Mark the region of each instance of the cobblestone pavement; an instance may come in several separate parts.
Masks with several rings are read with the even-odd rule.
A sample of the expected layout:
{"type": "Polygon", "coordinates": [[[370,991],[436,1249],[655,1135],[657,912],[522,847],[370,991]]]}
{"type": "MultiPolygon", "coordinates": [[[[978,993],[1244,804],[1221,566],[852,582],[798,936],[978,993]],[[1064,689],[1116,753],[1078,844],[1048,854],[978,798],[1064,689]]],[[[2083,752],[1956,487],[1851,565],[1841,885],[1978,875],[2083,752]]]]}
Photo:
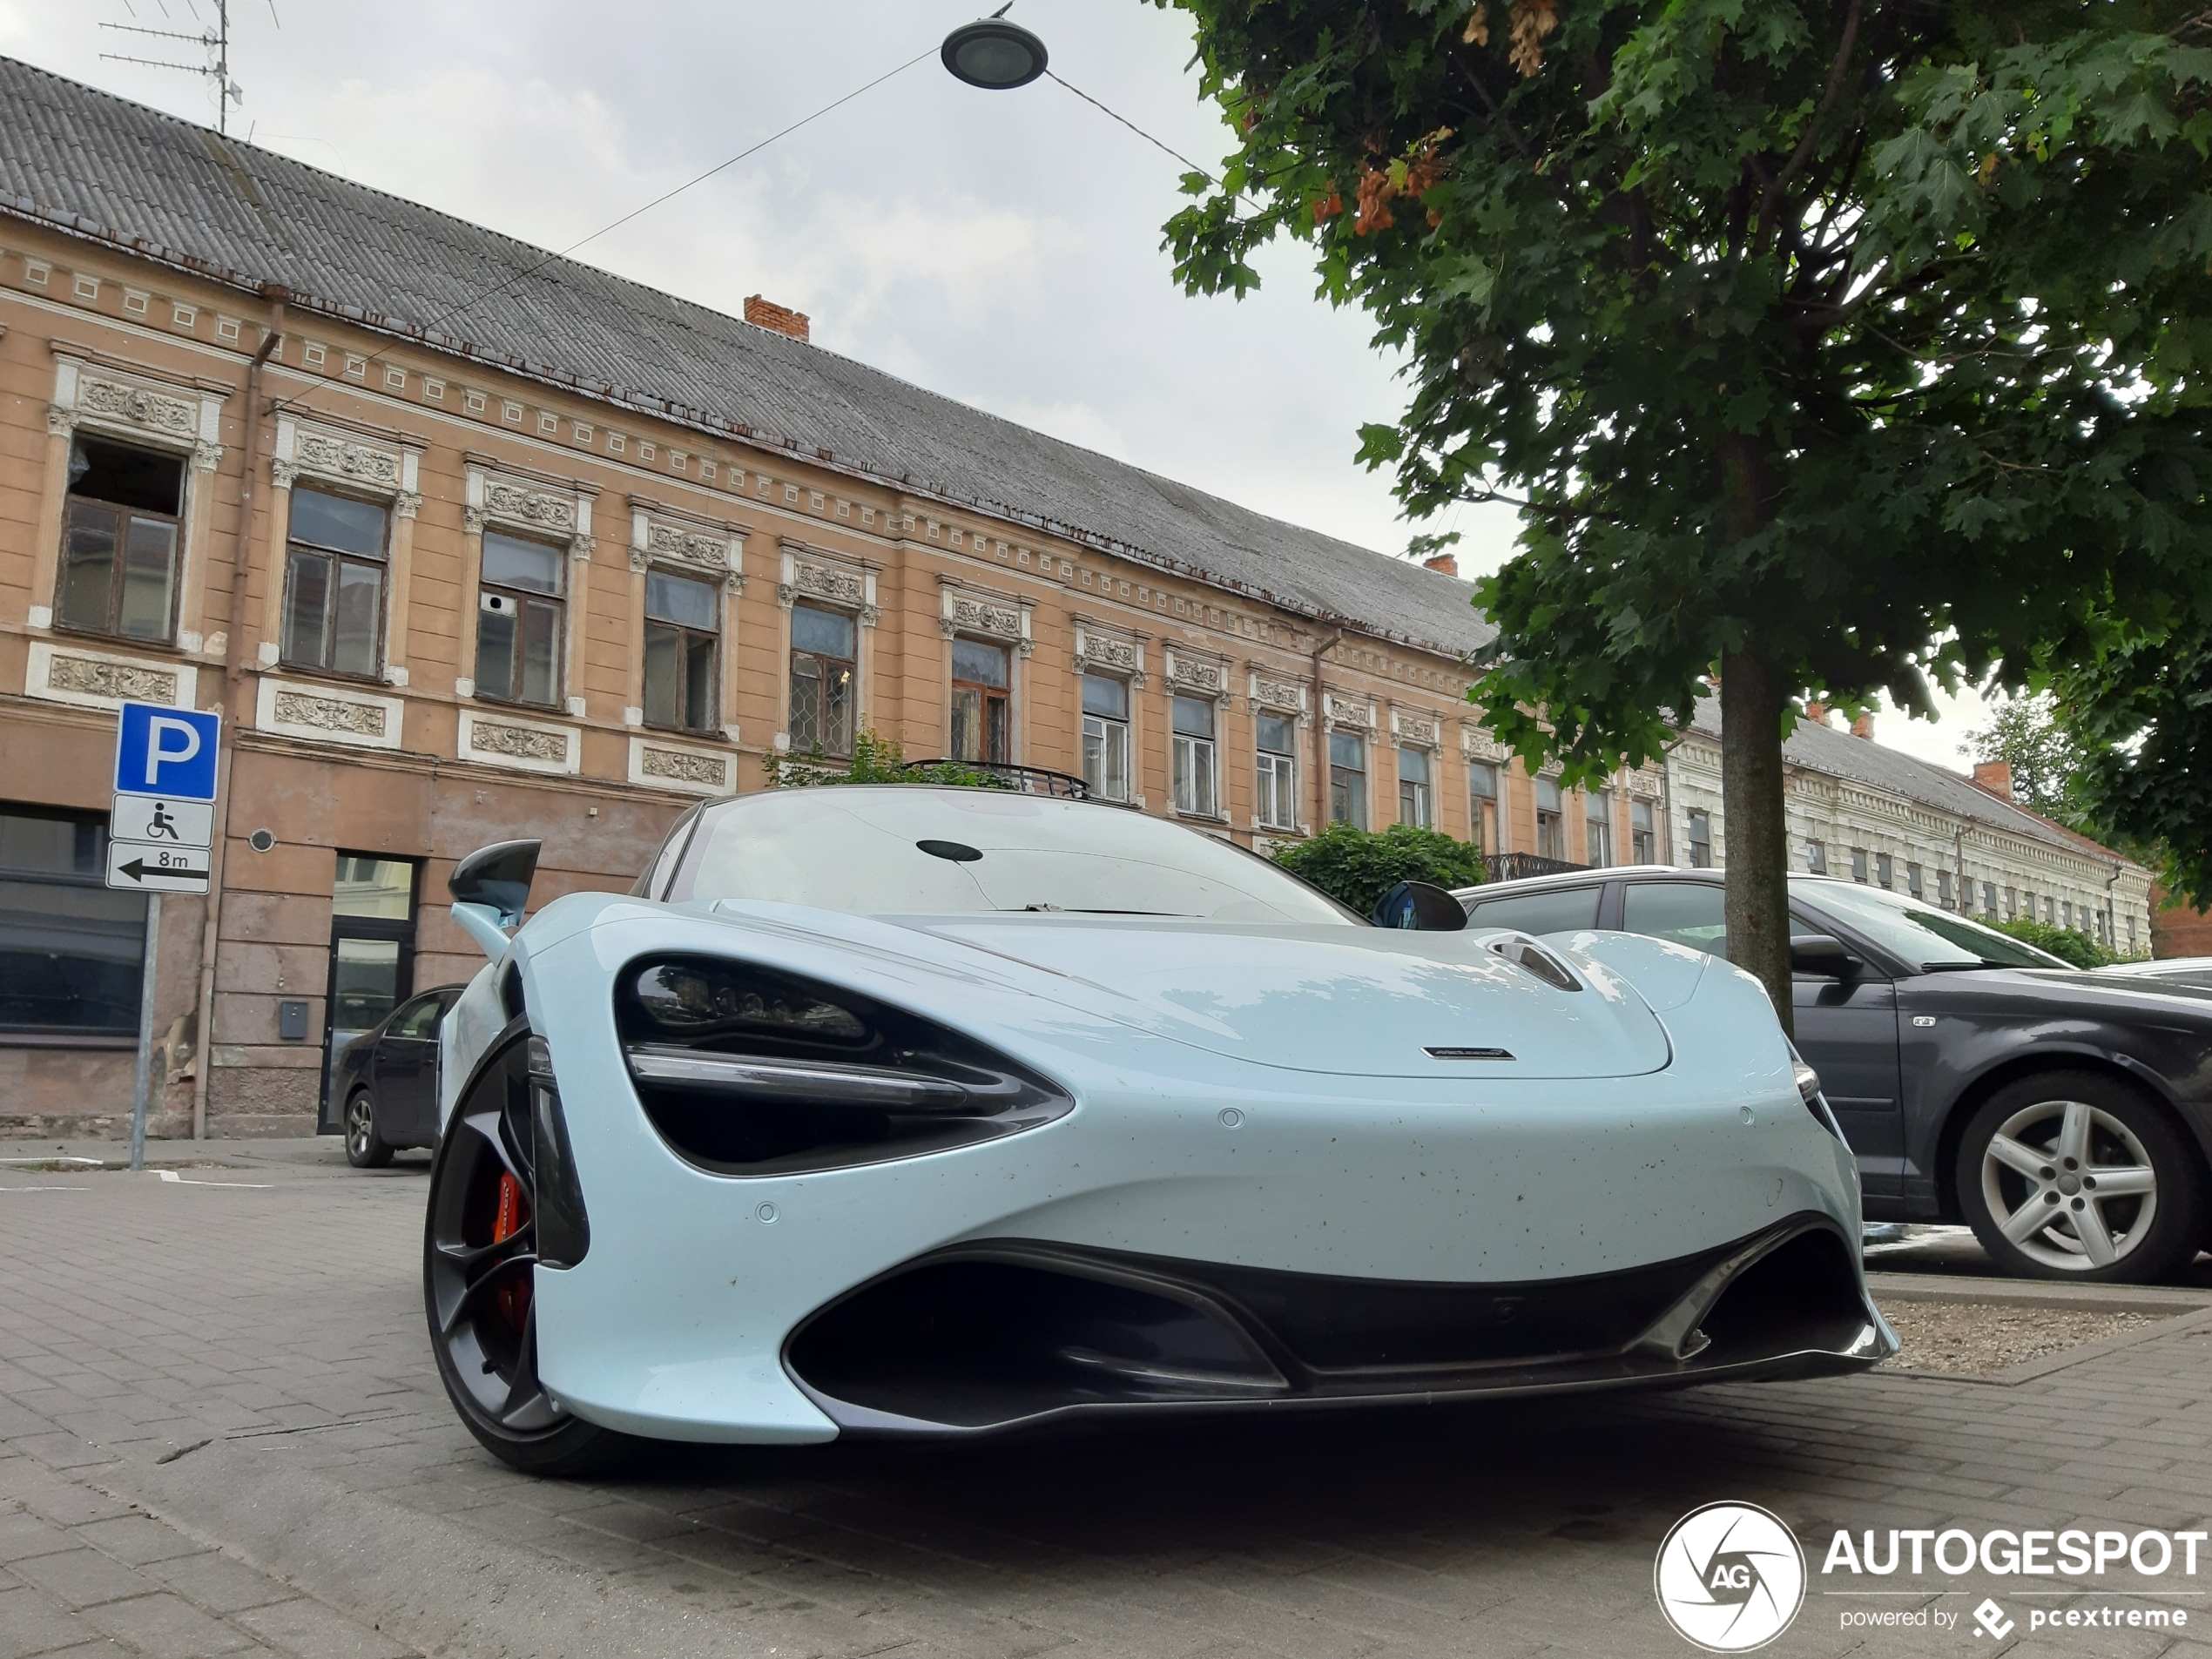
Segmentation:
{"type": "Polygon", "coordinates": [[[2174,1292],[2172,1323],[1995,1383],[1895,1374],[1651,1396],[1041,1440],[981,1448],[666,1449],[620,1480],[539,1483],[505,1473],[469,1440],[440,1393],[422,1332],[416,1285],[424,1164],[351,1172],[328,1143],[220,1150],[223,1166],[154,1172],[0,1170],[0,1659],[39,1654],[655,1655],[1239,1659],[1239,1656],[1689,1655],[1653,1604],[1653,1552],[1672,1521],[1700,1502],[1738,1499],[1772,1508],[1805,1541],[1813,1593],[1773,1653],[2212,1655],[2212,1551],[2195,1578],[2113,1570],[2087,1587],[1974,1574],[1854,1581],[1819,1573],[1834,1529],[2053,1527],[2212,1532],[2212,1313],[2174,1292]],[[2178,1608],[2187,1629],[2029,1631],[2032,1610],[2178,1608]],[[1871,1608],[1950,1617],[1949,1631],[1844,1629],[1845,1615],[1871,1608]],[[1981,1635],[1971,1610],[1994,1595],[2008,1634],[1981,1635]],[[1831,1586],[1907,1585],[1884,1599],[1827,1594],[1831,1586]]]}

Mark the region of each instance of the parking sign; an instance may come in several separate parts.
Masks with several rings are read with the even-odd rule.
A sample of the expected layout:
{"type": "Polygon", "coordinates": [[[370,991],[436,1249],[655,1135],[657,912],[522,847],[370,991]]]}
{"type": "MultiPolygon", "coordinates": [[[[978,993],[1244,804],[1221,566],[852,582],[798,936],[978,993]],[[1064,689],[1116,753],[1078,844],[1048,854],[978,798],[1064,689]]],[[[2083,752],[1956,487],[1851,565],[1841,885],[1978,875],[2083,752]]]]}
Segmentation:
{"type": "Polygon", "coordinates": [[[121,708],[114,789],[118,794],[156,795],[176,800],[210,802],[215,800],[220,714],[127,702],[121,708]]]}
{"type": "Polygon", "coordinates": [[[205,894],[209,890],[220,718],[219,714],[125,702],[120,713],[106,885],[158,896],[163,892],[205,894]]]}

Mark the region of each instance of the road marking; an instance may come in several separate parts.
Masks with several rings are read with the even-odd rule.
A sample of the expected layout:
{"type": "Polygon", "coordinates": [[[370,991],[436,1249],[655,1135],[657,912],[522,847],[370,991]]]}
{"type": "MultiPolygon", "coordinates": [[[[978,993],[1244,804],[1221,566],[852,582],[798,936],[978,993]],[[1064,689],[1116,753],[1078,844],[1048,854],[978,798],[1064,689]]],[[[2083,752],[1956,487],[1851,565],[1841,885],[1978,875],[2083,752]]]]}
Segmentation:
{"type": "Polygon", "coordinates": [[[152,1171],[160,1181],[170,1184],[190,1184],[216,1187],[234,1187],[267,1190],[273,1188],[275,1184],[262,1184],[208,1181],[185,1178],[171,1170],[158,1170],[152,1171]]]}

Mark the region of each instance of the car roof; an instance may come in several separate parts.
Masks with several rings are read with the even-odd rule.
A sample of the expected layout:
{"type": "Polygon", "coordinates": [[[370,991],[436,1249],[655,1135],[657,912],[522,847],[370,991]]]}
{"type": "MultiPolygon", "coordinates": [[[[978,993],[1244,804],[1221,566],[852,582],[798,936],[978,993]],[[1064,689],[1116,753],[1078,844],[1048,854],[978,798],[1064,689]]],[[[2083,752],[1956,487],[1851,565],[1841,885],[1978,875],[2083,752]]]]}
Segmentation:
{"type": "MultiPolygon", "coordinates": [[[[1685,867],[1658,865],[1629,865],[1586,867],[1455,889],[1453,894],[1464,902],[1626,878],[1645,880],[1662,880],[1722,884],[1725,872],[1718,867],[1685,867]]],[[[1787,878],[1791,888],[1856,885],[1833,877],[1792,872],[1787,878]]]]}

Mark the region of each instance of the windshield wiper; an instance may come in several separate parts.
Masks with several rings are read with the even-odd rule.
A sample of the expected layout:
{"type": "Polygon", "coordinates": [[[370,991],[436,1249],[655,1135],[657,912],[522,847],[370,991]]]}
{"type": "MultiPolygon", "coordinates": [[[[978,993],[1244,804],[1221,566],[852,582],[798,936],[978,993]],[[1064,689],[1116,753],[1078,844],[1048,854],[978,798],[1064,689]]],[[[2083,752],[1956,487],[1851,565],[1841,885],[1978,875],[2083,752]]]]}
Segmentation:
{"type": "Polygon", "coordinates": [[[1926,973],[1973,971],[2039,965],[2001,962],[1984,960],[1969,962],[1921,963],[1921,971],[1926,973]]]}

